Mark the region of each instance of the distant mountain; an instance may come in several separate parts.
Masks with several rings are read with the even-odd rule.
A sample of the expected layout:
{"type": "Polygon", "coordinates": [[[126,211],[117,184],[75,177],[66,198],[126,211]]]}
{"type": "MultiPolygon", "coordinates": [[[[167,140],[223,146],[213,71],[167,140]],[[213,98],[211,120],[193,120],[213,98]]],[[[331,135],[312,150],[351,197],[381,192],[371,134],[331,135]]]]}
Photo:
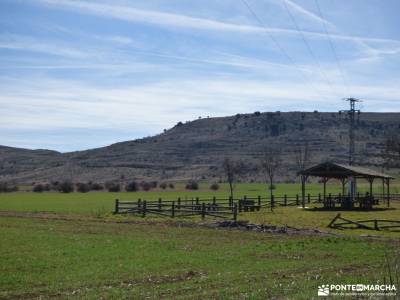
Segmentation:
{"type": "MultiPolygon", "coordinates": [[[[102,182],[121,178],[142,180],[146,179],[163,180],[201,179],[218,180],[223,176],[221,169],[223,158],[229,157],[243,161],[246,172],[242,180],[263,180],[257,169],[260,157],[267,146],[273,145],[281,147],[284,160],[283,172],[280,176],[282,180],[292,180],[296,174],[295,151],[298,146],[308,142],[313,163],[329,159],[339,162],[347,162],[348,140],[348,123],[345,116],[337,113],[303,112],[273,112],[257,113],[241,114],[227,117],[199,119],[184,124],[180,123],[161,134],[151,137],[118,143],[105,147],[90,150],[66,153],[46,150],[29,150],[0,146],[0,180],[14,180],[20,182],[44,181],[70,179],[77,181],[86,181],[90,180],[102,182]]],[[[361,113],[356,129],[356,142],[357,164],[379,166],[382,161],[380,155],[386,136],[391,132],[400,130],[400,113],[361,113]]]]}

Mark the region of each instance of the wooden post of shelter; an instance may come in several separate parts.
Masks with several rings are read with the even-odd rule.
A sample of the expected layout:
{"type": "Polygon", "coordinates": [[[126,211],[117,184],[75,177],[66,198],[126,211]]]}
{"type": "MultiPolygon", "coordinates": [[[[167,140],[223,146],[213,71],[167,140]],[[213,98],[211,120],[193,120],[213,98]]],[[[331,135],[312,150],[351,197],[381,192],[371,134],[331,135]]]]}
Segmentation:
{"type": "Polygon", "coordinates": [[[387,207],[390,207],[390,178],[387,178],[386,180],[387,190],[386,194],[387,198],[387,207]]]}
{"type": "Polygon", "coordinates": [[[301,182],[302,198],[302,206],[304,209],[305,205],[305,186],[307,177],[305,175],[301,175],[301,182]]]}
{"type": "Polygon", "coordinates": [[[341,182],[342,190],[342,194],[344,197],[345,193],[345,188],[346,182],[346,178],[341,178],[340,180],[341,182]]]}

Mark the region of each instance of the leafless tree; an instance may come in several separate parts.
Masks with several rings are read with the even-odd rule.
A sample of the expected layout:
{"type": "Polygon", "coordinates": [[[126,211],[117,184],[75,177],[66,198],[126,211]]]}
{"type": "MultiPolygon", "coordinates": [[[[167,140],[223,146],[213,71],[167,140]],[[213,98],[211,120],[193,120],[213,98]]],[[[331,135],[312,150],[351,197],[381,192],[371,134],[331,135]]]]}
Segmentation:
{"type": "Polygon", "coordinates": [[[237,178],[241,171],[241,168],[240,163],[233,160],[229,158],[225,158],[223,164],[223,166],[224,172],[228,182],[230,190],[230,195],[232,199],[233,197],[233,191],[235,186],[235,182],[237,178]]]}
{"type": "Polygon", "coordinates": [[[298,145],[297,146],[295,149],[295,156],[297,168],[298,171],[301,171],[305,169],[309,163],[309,160],[310,154],[308,141],[306,141],[302,144],[298,145]]]}
{"type": "Polygon", "coordinates": [[[265,176],[266,182],[270,191],[270,196],[272,200],[273,195],[273,191],[274,187],[273,183],[275,178],[278,173],[282,163],[281,154],[281,152],[279,148],[266,148],[262,156],[261,161],[261,167],[263,172],[265,176]]]}
{"type": "MultiPolygon", "coordinates": [[[[306,141],[302,144],[298,145],[295,149],[295,156],[297,168],[298,173],[299,172],[305,170],[308,164],[309,164],[309,160],[310,154],[308,141],[306,141]]],[[[301,176],[302,196],[302,206],[305,207],[305,181],[307,180],[307,176],[301,176]]]]}
{"type": "Polygon", "coordinates": [[[396,133],[391,133],[387,138],[385,142],[385,147],[382,153],[383,158],[384,160],[384,164],[386,168],[400,167],[400,135],[396,133]]]}

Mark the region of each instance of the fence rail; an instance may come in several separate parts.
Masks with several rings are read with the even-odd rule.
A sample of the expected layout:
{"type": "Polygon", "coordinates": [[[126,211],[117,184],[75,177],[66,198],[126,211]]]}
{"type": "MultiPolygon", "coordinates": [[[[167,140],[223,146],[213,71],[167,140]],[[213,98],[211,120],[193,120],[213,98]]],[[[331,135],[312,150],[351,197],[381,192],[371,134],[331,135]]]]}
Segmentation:
{"type": "Polygon", "coordinates": [[[216,204],[209,203],[187,204],[181,202],[178,204],[173,201],[168,201],[162,202],[161,200],[157,201],[145,201],[138,200],[137,202],[127,201],[121,201],[117,199],[115,202],[115,207],[114,214],[133,214],[140,215],[144,217],[150,214],[173,217],[196,216],[196,215],[201,216],[204,220],[205,216],[210,216],[218,218],[231,218],[235,220],[237,219],[238,209],[237,203],[235,203],[231,206],[221,205],[220,203],[216,204]]]}
{"type": "Polygon", "coordinates": [[[337,214],[333,220],[329,223],[328,227],[338,229],[358,229],[379,230],[383,229],[385,230],[395,228],[400,228],[400,221],[398,220],[373,219],[364,220],[360,220],[354,221],[341,217],[341,214],[337,214]]]}
{"type": "MultiPolygon", "coordinates": [[[[249,197],[245,196],[241,198],[219,198],[215,197],[202,199],[198,198],[187,199],[177,198],[177,200],[167,200],[159,198],[158,200],[145,200],[139,199],[136,201],[124,201],[116,200],[114,214],[134,214],[144,216],[151,214],[174,217],[183,216],[192,216],[199,215],[203,218],[208,215],[216,217],[236,219],[239,212],[251,212],[258,211],[262,208],[273,210],[275,207],[286,206],[298,206],[313,203],[323,203],[324,206],[335,207],[339,200],[343,198],[340,194],[336,195],[329,194],[325,199],[321,194],[315,195],[306,194],[304,204],[300,195],[289,195],[266,197],[256,196],[258,197],[249,197]]],[[[385,201],[389,206],[389,201],[386,195],[379,195],[374,195],[374,204],[385,201]]],[[[400,194],[395,195],[391,195],[390,200],[400,200],[400,194]]]]}

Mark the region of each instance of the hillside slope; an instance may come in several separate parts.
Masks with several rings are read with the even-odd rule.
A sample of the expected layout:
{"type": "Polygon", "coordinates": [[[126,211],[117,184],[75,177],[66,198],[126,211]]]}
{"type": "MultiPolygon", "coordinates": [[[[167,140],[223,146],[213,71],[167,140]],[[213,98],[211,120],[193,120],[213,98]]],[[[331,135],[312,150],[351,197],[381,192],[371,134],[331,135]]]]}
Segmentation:
{"type": "MultiPolygon", "coordinates": [[[[242,160],[247,170],[244,180],[262,180],[256,169],[259,164],[259,159],[266,147],[272,145],[281,147],[284,160],[284,170],[281,175],[281,179],[288,180],[293,179],[296,171],[295,151],[298,146],[308,142],[313,163],[329,159],[341,162],[347,162],[348,136],[348,124],[345,116],[337,113],[301,112],[274,113],[265,113],[243,114],[227,117],[201,119],[177,125],[161,134],[152,137],[118,143],[106,147],[62,154],[54,151],[44,150],[29,150],[0,146],[0,180],[15,180],[21,182],[60,180],[71,178],[75,181],[95,180],[103,182],[109,180],[124,178],[168,180],[191,179],[189,178],[217,180],[223,175],[221,169],[222,161],[226,156],[242,160]]],[[[377,166],[381,163],[380,153],[384,146],[384,140],[389,133],[400,129],[400,113],[362,113],[357,123],[356,134],[357,140],[356,144],[357,164],[377,166]]]]}

